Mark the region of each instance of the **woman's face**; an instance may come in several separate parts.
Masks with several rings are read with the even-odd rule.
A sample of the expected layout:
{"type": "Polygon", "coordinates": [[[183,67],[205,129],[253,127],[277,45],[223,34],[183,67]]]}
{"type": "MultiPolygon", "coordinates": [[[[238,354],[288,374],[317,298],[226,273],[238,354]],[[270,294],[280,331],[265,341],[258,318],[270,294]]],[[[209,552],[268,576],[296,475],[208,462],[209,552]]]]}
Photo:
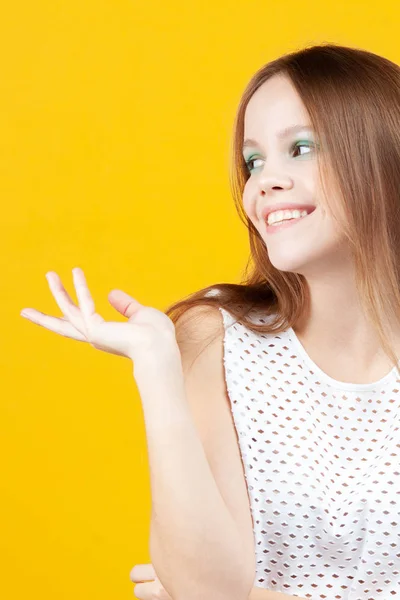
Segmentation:
{"type": "Polygon", "coordinates": [[[243,155],[249,171],[249,177],[244,188],[243,201],[245,211],[265,243],[271,263],[280,271],[289,271],[311,276],[326,273],[326,269],[333,268],[338,260],[343,260],[343,247],[345,240],[338,227],[320,202],[321,194],[318,189],[318,141],[310,127],[309,117],[299,96],[288,78],[275,75],[256,91],[248,103],[245,114],[243,155]],[[315,207],[307,216],[281,229],[268,231],[263,212],[266,207],[288,203],[301,210],[302,206],[315,207]],[[284,129],[293,126],[301,126],[296,130],[281,134],[284,129]]]}

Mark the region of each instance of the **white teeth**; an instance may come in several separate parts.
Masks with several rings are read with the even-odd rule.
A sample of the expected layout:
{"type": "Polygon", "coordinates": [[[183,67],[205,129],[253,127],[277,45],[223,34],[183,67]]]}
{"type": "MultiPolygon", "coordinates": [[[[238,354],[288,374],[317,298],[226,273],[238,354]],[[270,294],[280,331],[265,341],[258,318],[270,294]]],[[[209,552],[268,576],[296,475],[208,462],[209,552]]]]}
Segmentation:
{"type": "Polygon", "coordinates": [[[304,217],[308,214],[307,210],[280,210],[270,213],[269,213],[267,221],[268,225],[271,225],[275,223],[289,219],[296,219],[304,217]]]}

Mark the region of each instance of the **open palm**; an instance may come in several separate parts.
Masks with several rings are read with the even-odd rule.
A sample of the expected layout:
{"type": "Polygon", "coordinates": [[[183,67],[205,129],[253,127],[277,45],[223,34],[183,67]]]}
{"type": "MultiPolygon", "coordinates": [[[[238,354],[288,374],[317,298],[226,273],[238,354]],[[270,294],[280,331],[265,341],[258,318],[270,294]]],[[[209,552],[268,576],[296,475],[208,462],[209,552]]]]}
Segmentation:
{"type": "Polygon", "coordinates": [[[121,290],[113,290],[108,294],[108,299],[112,306],[122,315],[128,318],[128,322],[105,321],[97,312],[82,269],[76,267],[72,272],[78,302],[78,306],[73,302],[56,272],[49,271],[46,276],[51,292],[64,316],[58,317],[47,315],[35,309],[27,308],[20,312],[22,316],[37,324],[63,336],[79,341],[90,343],[95,348],[110,353],[136,360],[145,360],[149,353],[160,351],[160,347],[167,348],[176,343],[174,324],[164,313],[154,308],[142,304],[121,290]]]}

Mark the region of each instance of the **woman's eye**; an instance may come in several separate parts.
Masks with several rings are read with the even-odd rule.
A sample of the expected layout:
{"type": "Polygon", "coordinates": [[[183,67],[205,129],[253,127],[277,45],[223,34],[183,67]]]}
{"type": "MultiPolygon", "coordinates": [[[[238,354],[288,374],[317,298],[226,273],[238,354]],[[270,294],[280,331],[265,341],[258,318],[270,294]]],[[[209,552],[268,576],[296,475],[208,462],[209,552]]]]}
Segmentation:
{"type": "MultiPolygon", "coordinates": [[[[305,154],[308,154],[312,148],[313,146],[313,144],[309,142],[300,141],[302,142],[297,142],[292,146],[292,150],[303,147],[308,148],[308,152],[305,152],[305,154]]],[[[299,154],[302,155],[302,153],[299,154]]]]}
{"type": "Polygon", "coordinates": [[[252,159],[248,159],[250,160],[246,161],[246,165],[249,171],[251,171],[255,168],[254,163],[255,162],[258,160],[260,161],[263,159],[254,158],[252,159]]]}

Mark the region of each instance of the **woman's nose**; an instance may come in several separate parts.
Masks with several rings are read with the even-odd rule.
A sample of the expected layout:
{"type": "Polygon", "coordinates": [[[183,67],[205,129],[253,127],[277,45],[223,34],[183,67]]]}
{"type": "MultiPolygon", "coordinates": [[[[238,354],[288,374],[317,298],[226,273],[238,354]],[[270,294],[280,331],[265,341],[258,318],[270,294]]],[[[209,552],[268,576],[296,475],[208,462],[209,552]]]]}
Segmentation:
{"type": "Polygon", "coordinates": [[[281,173],[282,174],[276,173],[261,173],[259,180],[259,184],[260,192],[264,194],[271,190],[284,189],[290,189],[293,185],[293,180],[289,175],[281,173]]]}

